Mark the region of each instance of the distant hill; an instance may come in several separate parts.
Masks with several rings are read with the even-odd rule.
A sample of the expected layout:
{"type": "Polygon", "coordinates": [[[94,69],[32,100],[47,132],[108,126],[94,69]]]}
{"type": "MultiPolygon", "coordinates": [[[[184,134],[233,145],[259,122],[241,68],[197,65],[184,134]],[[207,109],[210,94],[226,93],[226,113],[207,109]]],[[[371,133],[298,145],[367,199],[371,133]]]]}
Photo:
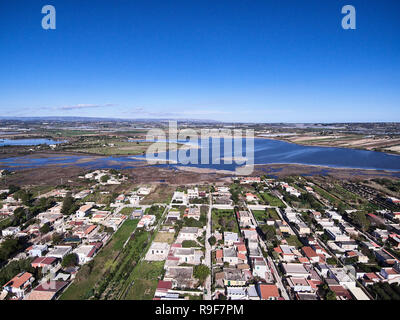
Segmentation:
{"type": "Polygon", "coordinates": [[[0,120],[28,121],[49,121],[72,122],[158,122],[173,121],[184,122],[207,123],[220,123],[220,121],[205,119],[168,119],[170,118],[160,119],[143,118],[133,119],[112,118],[90,117],[63,116],[34,117],[26,117],[4,116],[0,116],[0,120]]]}

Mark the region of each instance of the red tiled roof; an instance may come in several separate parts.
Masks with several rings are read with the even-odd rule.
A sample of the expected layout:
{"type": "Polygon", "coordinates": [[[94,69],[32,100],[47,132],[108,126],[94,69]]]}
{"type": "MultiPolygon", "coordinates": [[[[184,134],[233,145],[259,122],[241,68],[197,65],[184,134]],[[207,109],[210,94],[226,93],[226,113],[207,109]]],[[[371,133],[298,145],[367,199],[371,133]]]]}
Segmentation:
{"type": "Polygon", "coordinates": [[[246,255],[242,254],[243,253],[238,253],[238,258],[244,260],[246,260],[246,255]]]}
{"type": "Polygon", "coordinates": [[[40,265],[50,265],[57,259],[53,257],[38,257],[31,263],[32,267],[38,267],[40,265]]]}
{"type": "Polygon", "coordinates": [[[166,291],[172,288],[172,281],[167,281],[159,280],[157,287],[157,290],[164,290],[166,291]]]}
{"type": "Polygon", "coordinates": [[[246,246],[243,244],[238,245],[236,246],[238,251],[241,252],[247,252],[246,246]]]}
{"type": "Polygon", "coordinates": [[[2,287],[6,287],[10,286],[14,288],[20,288],[33,276],[31,273],[26,272],[19,274],[13,278],[2,287]]]}
{"type": "Polygon", "coordinates": [[[44,291],[57,292],[62,289],[69,284],[65,281],[50,281],[41,284],[34,289],[36,291],[44,291]]]}
{"type": "Polygon", "coordinates": [[[281,248],[280,247],[276,247],[275,246],[274,251],[278,253],[282,253],[283,252],[281,248]]]}
{"type": "Polygon", "coordinates": [[[306,246],[302,247],[302,250],[307,257],[309,258],[316,257],[318,256],[316,252],[310,247],[306,246]]]}
{"type": "Polygon", "coordinates": [[[280,297],[279,293],[278,288],[276,285],[272,284],[262,284],[259,286],[261,297],[261,299],[265,299],[264,300],[268,299],[272,297],[278,298],[280,297]]]}
{"type": "Polygon", "coordinates": [[[96,225],[90,225],[85,231],[84,233],[87,235],[88,234],[93,231],[96,227],[96,225]]]}

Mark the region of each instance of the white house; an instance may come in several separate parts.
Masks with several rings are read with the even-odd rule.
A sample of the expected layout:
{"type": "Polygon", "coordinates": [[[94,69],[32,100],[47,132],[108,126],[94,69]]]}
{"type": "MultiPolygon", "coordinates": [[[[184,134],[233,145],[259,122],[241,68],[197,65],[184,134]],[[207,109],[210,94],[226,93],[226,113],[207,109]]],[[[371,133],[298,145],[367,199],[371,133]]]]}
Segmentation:
{"type": "Polygon", "coordinates": [[[73,252],[77,255],[79,260],[79,264],[82,265],[90,261],[93,257],[96,251],[96,247],[93,245],[82,245],[78,247],[73,251],[73,252]]]}
{"type": "Polygon", "coordinates": [[[196,227],[183,227],[180,231],[177,238],[176,242],[178,243],[182,243],[183,241],[188,240],[196,241],[197,239],[201,234],[201,229],[200,229],[196,227]]]}
{"type": "Polygon", "coordinates": [[[29,256],[34,257],[42,257],[47,250],[48,250],[48,246],[46,244],[44,245],[33,245],[28,252],[29,256]]]}
{"type": "Polygon", "coordinates": [[[3,230],[2,231],[2,236],[5,237],[9,236],[13,236],[20,232],[20,227],[9,227],[3,230]]]}
{"type": "Polygon", "coordinates": [[[22,272],[13,278],[3,286],[4,290],[11,293],[15,295],[19,298],[23,298],[25,295],[31,288],[34,278],[32,274],[27,272],[22,272]]]}
{"type": "Polygon", "coordinates": [[[145,260],[150,261],[161,261],[165,260],[168,255],[170,247],[169,243],[163,242],[153,242],[150,247],[145,257],[145,260]]]}

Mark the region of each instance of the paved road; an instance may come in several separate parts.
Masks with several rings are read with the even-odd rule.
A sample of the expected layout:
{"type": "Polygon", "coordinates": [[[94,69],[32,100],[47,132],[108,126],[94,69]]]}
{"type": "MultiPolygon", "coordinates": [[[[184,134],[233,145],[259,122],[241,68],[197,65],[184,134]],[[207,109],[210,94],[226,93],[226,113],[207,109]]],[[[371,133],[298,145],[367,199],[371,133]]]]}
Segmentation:
{"type": "MultiPolygon", "coordinates": [[[[276,283],[280,290],[283,298],[286,300],[290,300],[290,298],[287,292],[285,287],[282,282],[282,280],[273,261],[270,256],[268,256],[267,261],[270,269],[272,269],[272,272],[276,281],[276,283]]],[[[268,249],[265,243],[260,239],[259,243],[264,250],[264,251],[268,252],[268,249]]],[[[247,209],[248,209],[251,214],[252,212],[250,207],[246,202],[247,209]]],[[[258,223],[253,214],[253,218],[255,222],[256,226],[258,226],[258,223]]],[[[280,215],[279,210],[275,208],[279,215],[280,215]]]]}
{"type": "MultiPolygon", "coordinates": [[[[205,264],[209,267],[211,272],[212,272],[212,260],[211,258],[212,250],[208,240],[211,236],[211,227],[212,223],[211,219],[212,211],[212,197],[210,193],[209,198],[209,207],[207,221],[206,228],[205,249],[206,247],[205,256],[205,264]]],[[[205,300],[211,300],[212,298],[211,285],[211,279],[212,279],[211,275],[207,277],[205,284],[205,288],[207,292],[204,297],[205,297],[205,300]]]]}
{"type": "Polygon", "coordinates": [[[273,260],[268,256],[267,260],[270,268],[273,271],[277,286],[279,287],[283,298],[286,300],[291,300],[288,294],[284,285],[283,286],[282,280],[277,269],[273,260]]]}

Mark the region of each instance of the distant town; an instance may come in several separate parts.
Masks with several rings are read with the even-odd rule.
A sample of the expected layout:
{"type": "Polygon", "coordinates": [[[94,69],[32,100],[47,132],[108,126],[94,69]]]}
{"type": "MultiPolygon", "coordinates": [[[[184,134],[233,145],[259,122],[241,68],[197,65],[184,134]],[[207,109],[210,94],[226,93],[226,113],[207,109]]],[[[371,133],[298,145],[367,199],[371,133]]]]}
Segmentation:
{"type": "MultiPolygon", "coordinates": [[[[240,177],[232,176],[210,183],[167,184],[163,183],[139,183],[118,169],[98,169],[86,171],[75,178],[57,185],[10,185],[0,191],[1,197],[0,284],[2,288],[1,299],[23,300],[117,299],[152,300],[373,300],[400,299],[400,199],[400,183],[398,179],[381,178],[350,180],[336,180],[330,177],[294,175],[278,178],[265,175],[240,177]]],[[[1,170],[1,183],[17,174],[7,170],[1,170]]]]}

